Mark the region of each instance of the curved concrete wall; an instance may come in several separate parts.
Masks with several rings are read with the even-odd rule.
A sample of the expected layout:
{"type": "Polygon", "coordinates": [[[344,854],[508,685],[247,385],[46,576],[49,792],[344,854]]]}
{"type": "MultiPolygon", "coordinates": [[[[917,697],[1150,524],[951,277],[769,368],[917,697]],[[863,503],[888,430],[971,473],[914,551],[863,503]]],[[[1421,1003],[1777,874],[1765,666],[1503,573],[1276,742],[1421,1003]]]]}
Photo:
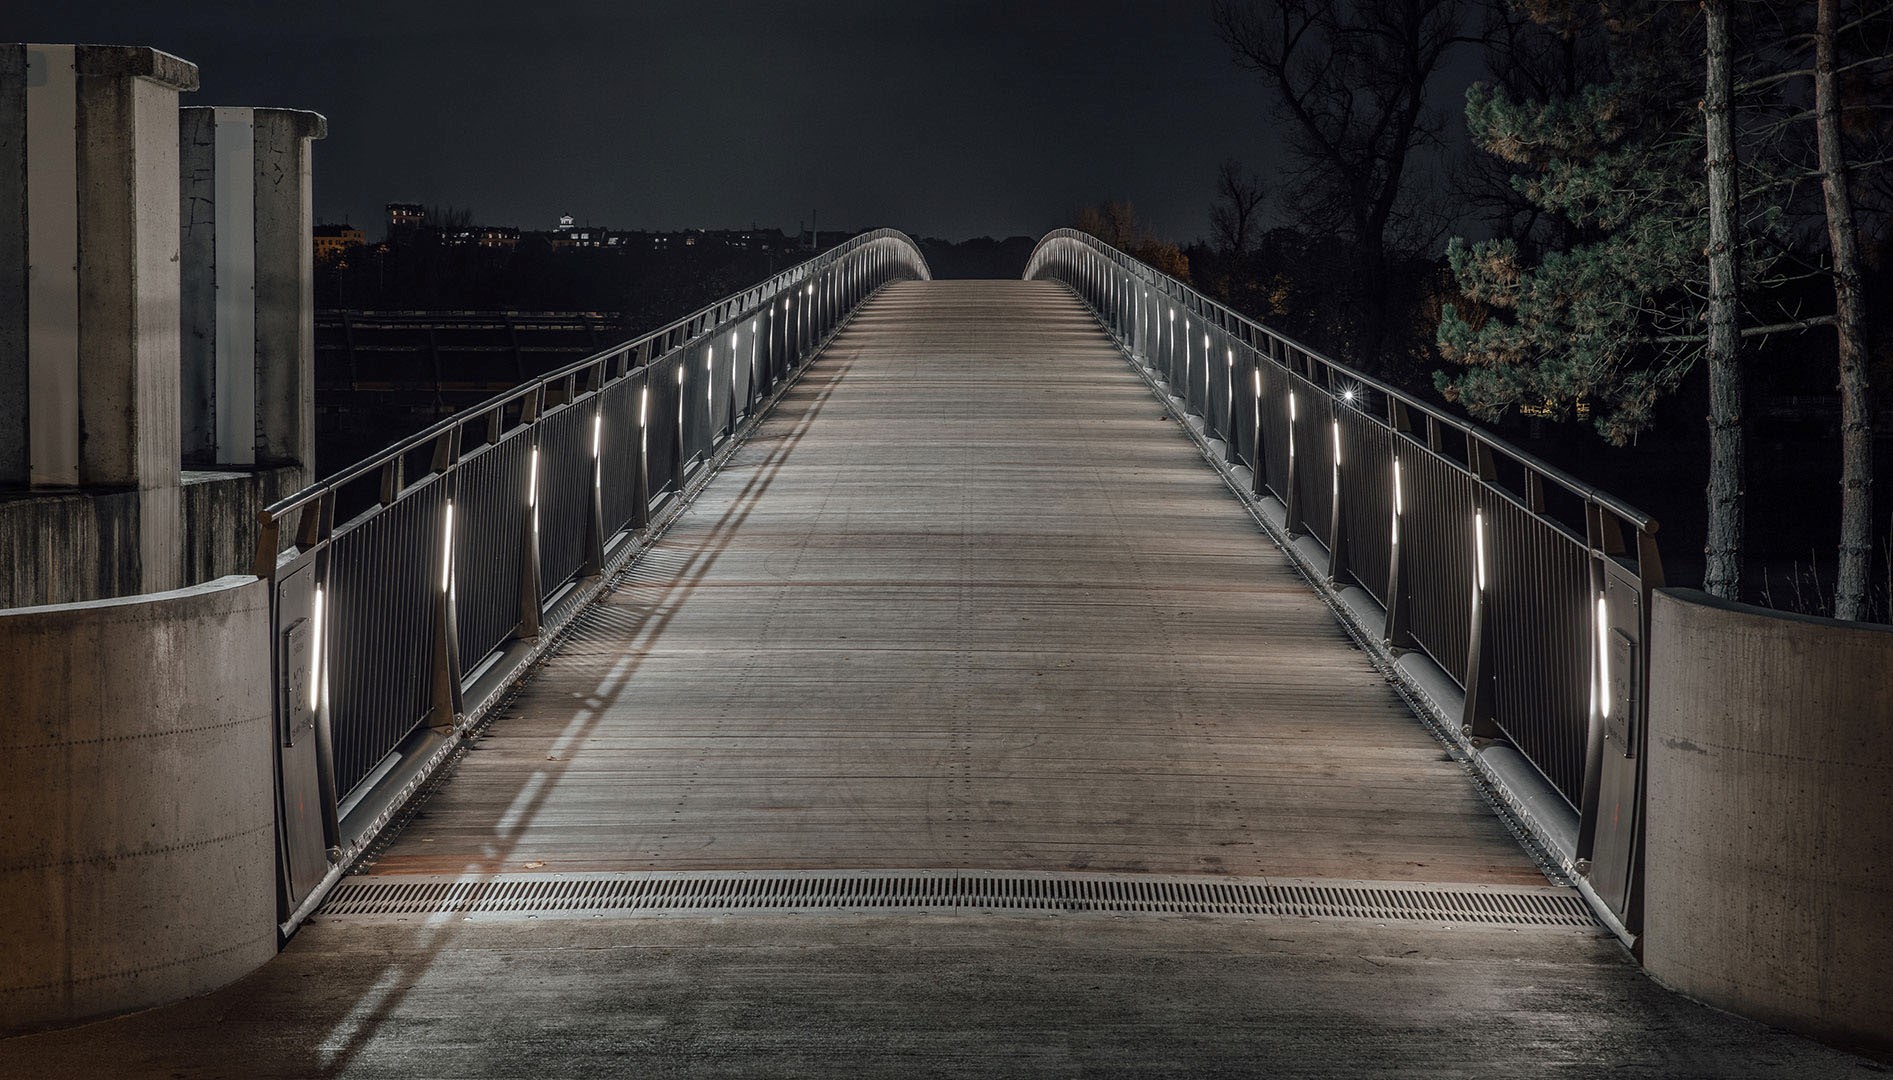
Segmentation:
{"type": "Polygon", "coordinates": [[[1662,982],[1714,1005],[1833,1041],[1893,1049],[1893,995],[1887,991],[1887,972],[1893,968],[1893,628],[1786,615],[1681,590],[1665,590],[1654,598],[1652,610],[1644,964],[1662,982]]]}
{"type": "Polygon", "coordinates": [[[75,1021],[174,1000],[227,984],[273,956],[277,946],[268,594],[265,581],[231,576],[194,588],[109,601],[0,611],[0,853],[0,1033],[75,1021]]]}

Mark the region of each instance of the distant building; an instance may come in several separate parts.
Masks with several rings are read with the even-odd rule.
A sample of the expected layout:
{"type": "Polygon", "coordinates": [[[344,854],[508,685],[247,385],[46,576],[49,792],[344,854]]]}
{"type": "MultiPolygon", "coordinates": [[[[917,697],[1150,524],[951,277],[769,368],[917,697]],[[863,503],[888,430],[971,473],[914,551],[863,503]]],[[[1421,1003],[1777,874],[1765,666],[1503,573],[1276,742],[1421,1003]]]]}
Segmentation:
{"type": "Polygon", "coordinates": [[[463,247],[475,247],[492,250],[511,250],[519,244],[521,231],[515,227],[473,225],[455,229],[444,234],[444,241],[448,246],[463,247]]]}
{"type": "Polygon", "coordinates": [[[574,224],[574,219],[572,215],[566,214],[559,217],[558,224],[554,231],[557,233],[571,233],[575,227],[574,224]]]}
{"type": "Polygon", "coordinates": [[[391,203],[386,206],[389,236],[391,238],[406,234],[411,234],[425,223],[426,209],[422,204],[391,203]]]}
{"type": "Polygon", "coordinates": [[[314,255],[317,262],[331,261],[342,256],[349,248],[364,245],[366,241],[364,231],[351,225],[343,224],[318,224],[313,227],[314,255]]]}

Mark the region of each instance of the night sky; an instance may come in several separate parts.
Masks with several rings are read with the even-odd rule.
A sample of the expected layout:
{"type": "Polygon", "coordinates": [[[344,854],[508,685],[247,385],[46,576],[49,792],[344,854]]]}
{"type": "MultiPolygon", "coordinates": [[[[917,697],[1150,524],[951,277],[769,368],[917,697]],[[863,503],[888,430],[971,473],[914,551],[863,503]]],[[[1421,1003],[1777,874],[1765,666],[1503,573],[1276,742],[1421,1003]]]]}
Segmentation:
{"type": "Polygon", "coordinates": [[[200,65],[203,86],[185,104],[296,106],[327,114],[331,136],[316,149],[317,219],[353,221],[379,236],[384,202],[408,201],[469,207],[478,222],[548,229],[562,211],[586,223],[634,228],[795,226],[816,209],[824,229],[887,225],[952,238],[1033,234],[1066,223],[1077,205],[1128,198],[1157,232],[1183,241],[1204,234],[1217,162],[1231,155],[1265,168],[1273,141],[1264,91],[1253,75],[1236,68],[1211,28],[1208,3],[837,2],[803,6],[769,2],[467,2],[437,5],[304,2],[293,4],[110,0],[79,5],[26,5],[8,20],[18,40],[150,44],[200,65]]]}

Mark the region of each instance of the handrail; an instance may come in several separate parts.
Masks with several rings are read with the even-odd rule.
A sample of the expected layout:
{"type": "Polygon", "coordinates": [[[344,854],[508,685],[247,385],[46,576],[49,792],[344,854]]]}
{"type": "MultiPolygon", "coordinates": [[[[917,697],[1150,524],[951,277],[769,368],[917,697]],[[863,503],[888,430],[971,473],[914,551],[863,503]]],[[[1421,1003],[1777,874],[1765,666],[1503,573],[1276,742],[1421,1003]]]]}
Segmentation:
{"type": "Polygon", "coordinates": [[[1580,498],[1600,504],[1632,527],[1654,533],[1658,528],[1657,519],[1623,500],[1575,477],[1486,429],[1329,357],[1295,339],[1207,297],[1177,279],[1166,275],[1103,241],[1075,229],[1061,228],[1044,234],[1029,260],[1025,277],[1030,277],[1048,242],[1061,239],[1077,239],[1128,263],[1136,263],[1169,287],[1196,312],[1215,311],[1226,330],[1232,323],[1281,344],[1349,381],[1376,392],[1506,455],[1538,476],[1553,481],[1580,498]]]}

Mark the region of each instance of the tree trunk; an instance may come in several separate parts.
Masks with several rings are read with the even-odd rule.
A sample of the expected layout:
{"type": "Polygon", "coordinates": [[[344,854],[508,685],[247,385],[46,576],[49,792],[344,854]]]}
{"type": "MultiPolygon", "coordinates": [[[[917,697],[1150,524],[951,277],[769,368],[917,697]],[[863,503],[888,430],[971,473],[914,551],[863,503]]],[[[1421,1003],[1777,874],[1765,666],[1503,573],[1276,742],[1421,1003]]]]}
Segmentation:
{"type": "Polygon", "coordinates": [[[1817,139],[1836,304],[1837,347],[1842,424],[1842,499],[1838,570],[1834,617],[1851,620],[1865,619],[1871,556],[1873,437],[1864,305],[1861,293],[1855,225],[1840,129],[1834,38],[1838,0],[1818,0],[1815,40],[1815,87],[1817,139]]]}
{"type": "Polygon", "coordinates": [[[1731,54],[1729,0],[1703,0],[1707,34],[1704,110],[1709,213],[1707,343],[1710,401],[1710,461],[1706,495],[1708,516],[1704,589],[1724,599],[1739,599],[1744,523],[1745,469],[1744,384],[1737,319],[1740,268],[1738,255],[1736,165],[1731,112],[1731,54]]]}

